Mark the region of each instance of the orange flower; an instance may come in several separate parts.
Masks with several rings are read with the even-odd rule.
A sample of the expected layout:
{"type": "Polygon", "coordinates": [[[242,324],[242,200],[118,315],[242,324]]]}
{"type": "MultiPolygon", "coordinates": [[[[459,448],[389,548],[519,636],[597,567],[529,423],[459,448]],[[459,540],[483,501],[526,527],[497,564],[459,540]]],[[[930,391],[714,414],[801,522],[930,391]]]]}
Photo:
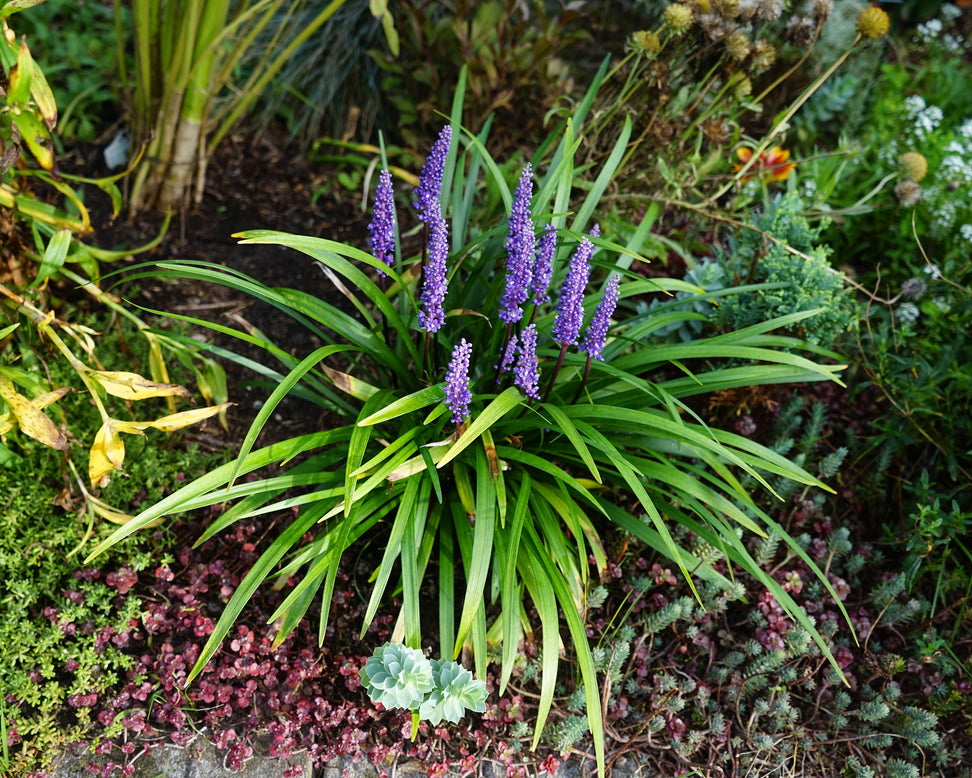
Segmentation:
{"type": "MultiPolygon", "coordinates": [[[[746,181],[753,177],[758,175],[760,179],[766,183],[786,180],[797,164],[789,161],[790,151],[774,145],[771,149],[762,152],[756,162],[750,166],[742,180],[746,181]]],[[[741,163],[734,167],[733,172],[739,172],[751,161],[754,151],[747,147],[741,147],[735,152],[741,163]]]]}

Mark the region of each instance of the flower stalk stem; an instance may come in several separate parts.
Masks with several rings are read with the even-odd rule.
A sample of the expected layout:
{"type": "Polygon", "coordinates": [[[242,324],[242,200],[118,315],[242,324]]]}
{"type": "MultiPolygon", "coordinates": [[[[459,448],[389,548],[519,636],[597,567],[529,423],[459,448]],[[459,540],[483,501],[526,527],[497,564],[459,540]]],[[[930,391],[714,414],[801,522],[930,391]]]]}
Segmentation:
{"type": "Polygon", "coordinates": [[[589,352],[588,354],[582,380],[572,400],[571,405],[576,404],[584,391],[588,380],[593,357],[589,352]]]}
{"type": "Polygon", "coordinates": [[[547,402],[562,365],[569,343],[563,342],[561,350],[556,365],[553,371],[542,402],[547,402]]]}

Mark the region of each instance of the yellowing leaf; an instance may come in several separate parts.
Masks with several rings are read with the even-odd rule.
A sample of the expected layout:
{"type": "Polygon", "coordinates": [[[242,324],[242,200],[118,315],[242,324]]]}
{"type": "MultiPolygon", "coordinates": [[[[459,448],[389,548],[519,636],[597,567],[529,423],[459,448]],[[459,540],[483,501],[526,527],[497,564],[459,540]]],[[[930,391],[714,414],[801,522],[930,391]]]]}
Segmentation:
{"type": "Polygon", "coordinates": [[[98,371],[91,371],[92,375],[110,395],[128,400],[138,400],[153,397],[179,396],[187,398],[191,396],[187,389],[178,385],[158,383],[148,380],[137,374],[128,372],[98,371]]]}
{"type": "Polygon", "coordinates": [[[323,371],[333,382],[336,387],[341,390],[362,401],[366,400],[378,391],[377,388],[363,381],[343,372],[336,370],[325,365],[322,366],[323,371]]]}
{"type": "MultiPolygon", "coordinates": [[[[120,435],[122,428],[128,424],[109,418],[98,431],[89,453],[89,482],[96,487],[103,487],[108,485],[110,473],[122,466],[125,455],[124,443],[120,435]]],[[[123,429],[127,432],[136,432],[139,430],[123,429]]]]}
{"type": "Polygon", "coordinates": [[[132,434],[140,434],[149,427],[168,432],[177,430],[220,413],[233,403],[225,403],[220,405],[186,411],[169,415],[153,421],[128,421],[116,419],[110,419],[104,423],[97,433],[89,454],[89,480],[94,487],[101,487],[107,485],[110,473],[121,467],[124,461],[125,451],[121,433],[132,434]]]}
{"type": "Polygon", "coordinates": [[[39,396],[30,402],[37,408],[43,408],[58,401],[71,391],[71,387],[63,387],[39,396]]]}
{"type": "Polygon", "coordinates": [[[219,405],[191,410],[169,415],[148,423],[146,425],[164,431],[173,431],[198,422],[222,412],[235,403],[223,403],[219,405]]]}
{"type": "Polygon", "coordinates": [[[69,444],[65,434],[43,413],[39,407],[16,391],[11,381],[5,377],[0,376],[0,395],[7,404],[21,431],[25,434],[41,443],[57,450],[68,450],[69,444]]]}
{"type": "Polygon", "coordinates": [[[99,499],[85,492],[85,499],[88,506],[92,511],[101,517],[113,523],[121,525],[125,524],[133,517],[122,512],[99,499]]]}

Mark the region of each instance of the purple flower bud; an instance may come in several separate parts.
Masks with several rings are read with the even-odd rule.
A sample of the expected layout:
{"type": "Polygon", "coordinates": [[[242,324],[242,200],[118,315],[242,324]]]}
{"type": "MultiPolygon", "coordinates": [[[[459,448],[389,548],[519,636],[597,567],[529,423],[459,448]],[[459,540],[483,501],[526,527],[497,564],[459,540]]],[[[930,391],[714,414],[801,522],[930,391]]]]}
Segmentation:
{"type": "Polygon", "coordinates": [[[602,350],[605,343],[611,316],[615,308],[619,295],[620,274],[612,274],[606,285],[602,296],[579,348],[595,359],[603,360],[602,350]]]}
{"type": "Polygon", "coordinates": [[[494,365],[494,369],[497,369],[497,384],[499,381],[499,377],[506,373],[512,365],[515,357],[518,343],[517,335],[513,334],[511,337],[504,350],[500,365],[494,365]]]}
{"type": "Polygon", "coordinates": [[[539,377],[540,373],[536,350],[537,337],[536,324],[531,324],[521,332],[516,366],[514,370],[514,383],[527,397],[536,400],[540,400],[539,389],[539,377]]]}
{"type": "Polygon", "coordinates": [[[437,208],[441,209],[440,198],[446,158],[451,144],[452,130],[450,125],[446,125],[440,132],[436,141],[433,145],[420,173],[419,183],[414,191],[415,199],[413,203],[420,221],[429,224],[432,217],[431,212],[432,199],[435,199],[437,208]]]}
{"type": "Polygon", "coordinates": [[[583,318],[583,298],[590,271],[590,259],[593,253],[593,245],[588,238],[584,237],[571,259],[566,278],[562,287],[552,333],[554,340],[562,344],[574,344],[577,340],[583,318]]]}
{"type": "Polygon", "coordinates": [[[451,359],[446,373],[444,390],[445,394],[444,402],[452,413],[451,420],[455,423],[459,423],[469,415],[469,406],[472,396],[469,386],[469,367],[471,352],[471,344],[462,338],[453,350],[451,359]]]}
{"type": "Polygon", "coordinates": [[[447,225],[439,210],[438,197],[433,197],[430,201],[430,234],[428,248],[428,260],[424,270],[423,285],[421,296],[422,306],[418,315],[419,324],[426,332],[435,333],[443,324],[446,319],[443,306],[447,289],[447,271],[448,237],[447,225]]]}
{"type": "Polygon", "coordinates": [[[556,247],[557,233],[555,225],[547,225],[540,237],[534,259],[531,275],[531,302],[535,305],[539,305],[547,301],[549,297],[547,293],[552,273],[552,264],[554,252],[556,247]]]}
{"type": "Polygon", "coordinates": [[[535,241],[530,211],[530,201],[532,197],[532,167],[528,162],[521,173],[512,204],[508,236],[504,245],[508,253],[505,292],[500,304],[499,318],[508,323],[514,323],[520,320],[523,314],[522,306],[528,297],[531,278],[535,241]]]}
{"type": "Polygon", "coordinates": [[[379,180],[376,191],[372,217],[369,227],[370,238],[369,243],[373,255],[390,267],[394,261],[395,249],[395,209],[391,176],[387,169],[382,169],[379,174],[379,180]]]}

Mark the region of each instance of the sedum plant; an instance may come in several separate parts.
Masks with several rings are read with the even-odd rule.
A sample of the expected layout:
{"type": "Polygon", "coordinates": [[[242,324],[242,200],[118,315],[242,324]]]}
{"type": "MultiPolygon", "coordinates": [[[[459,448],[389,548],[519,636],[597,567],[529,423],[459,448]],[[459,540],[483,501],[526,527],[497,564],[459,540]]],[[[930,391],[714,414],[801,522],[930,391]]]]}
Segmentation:
{"type": "Polygon", "coordinates": [[[461,128],[462,78],[450,119],[427,159],[412,199],[426,241],[420,256],[407,256],[400,245],[392,178],[380,175],[369,251],[330,240],[261,230],[242,233],[242,242],[288,246],[316,262],[353,307],[353,314],[304,290],[268,288],[235,271],[191,260],[161,263],[150,271],[221,283],[270,303],[308,327],[324,344],[300,359],[259,333],[206,325],[265,349],[279,366],[256,366],[276,386],[259,412],[235,461],[206,474],[139,514],[95,550],[94,554],[165,516],[209,505],[229,506],[204,534],[203,540],[247,517],[293,510],[289,525],[271,542],[233,595],[188,678],[200,674],[257,588],[269,578],[297,581],[274,616],[282,641],[319,595],[323,637],[339,567],[347,550],[365,535],[383,537],[362,636],[398,571],[403,605],[392,639],[416,650],[423,644],[420,588],[427,578],[436,582],[440,656],[456,658],[464,647],[471,649],[478,677],[485,677],[488,634],[502,644],[500,689],[508,684],[521,636],[536,634],[523,600],[530,600],[539,623],[542,676],[534,743],[538,741],[553,701],[564,630],[578,667],[577,691],[585,698],[599,769],[604,770],[604,745],[599,687],[583,621],[588,593],[607,566],[603,532],[619,528],[671,558],[688,581],[729,581],[676,539],[676,524],[721,550],[730,565],[751,572],[827,652],[812,623],[776,581],[757,566],[742,537],[776,532],[829,587],[815,563],[756,502],[739,480],[747,475],[766,490],[771,476],[823,487],[818,478],[746,437],[707,426],[692,409],[692,399],[716,390],[770,383],[836,380],[840,366],[823,365],[795,352],[802,344],[772,330],[794,326],[812,311],[681,344],[654,345],[651,333],[689,312],[623,316],[629,302],[651,292],[690,289],[680,280],[644,280],[631,271],[652,225],[647,218],[623,246],[602,236],[592,217],[631,136],[628,126],[574,210],[576,139],[598,86],[596,79],[568,125],[523,166],[513,188],[485,149],[489,126],[476,136],[461,128]],[[255,441],[283,398],[291,393],[314,402],[340,419],[333,427],[255,449],[255,441]],[[477,224],[474,207],[483,174],[499,193],[509,217],[498,224],[477,224]]]}
{"type": "Polygon", "coordinates": [[[373,702],[382,704],[386,709],[401,708],[412,712],[412,739],[416,736],[420,719],[437,726],[443,719],[456,724],[467,709],[479,712],[485,711],[486,686],[484,682],[475,680],[470,672],[454,661],[445,659],[429,660],[420,649],[409,648],[399,643],[387,643],[375,650],[358,675],[373,702]]]}

